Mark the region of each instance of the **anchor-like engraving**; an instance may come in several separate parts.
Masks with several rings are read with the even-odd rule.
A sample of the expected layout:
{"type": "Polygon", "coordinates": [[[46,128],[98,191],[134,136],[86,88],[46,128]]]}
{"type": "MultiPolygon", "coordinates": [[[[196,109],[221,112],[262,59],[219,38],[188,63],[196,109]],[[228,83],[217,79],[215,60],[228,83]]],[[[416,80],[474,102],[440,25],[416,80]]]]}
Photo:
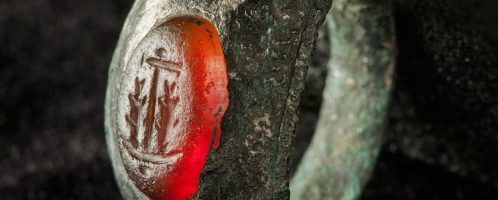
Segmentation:
{"type": "MultiPolygon", "coordinates": [[[[140,98],[145,84],[145,79],[140,80],[137,76],[134,82],[134,91],[128,95],[130,106],[129,113],[125,114],[125,119],[130,128],[129,138],[121,137],[123,145],[132,157],[140,161],[153,164],[167,164],[181,156],[182,152],[179,150],[170,148],[166,139],[169,132],[178,125],[180,119],[174,117],[174,112],[181,98],[175,93],[177,86],[177,80],[172,81],[164,80],[161,85],[162,90],[158,90],[159,74],[163,71],[174,73],[177,79],[182,72],[181,65],[175,62],[169,61],[164,59],[166,52],[164,48],[159,48],[155,50],[156,57],[145,58],[145,62],[150,65],[153,69],[151,84],[148,94],[140,98]],[[162,94],[158,94],[158,91],[162,91],[162,94]],[[143,136],[140,141],[139,135],[143,136]]],[[[142,57],[142,68],[144,59],[142,57]]]]}
{"type": "Polygon", "coordinates": [[[114,126],[112,144],[119,152],[121,160],[116,160],[118,173],[125,172],[118,177],[129,185],[134,192],[138,192],[137,197],[154,200],[172,199],[193,199],[198,190],[201,176],[208,160],[209,153],[216,150],[220,145],[222,118],[229,104],[227,66],[217,28],[210,21],[199,16],[182,15],[171,19],[153,28],[143,37],[123,63],[119,85],[110,102],[115,109],[111,111],[114,126]]]}

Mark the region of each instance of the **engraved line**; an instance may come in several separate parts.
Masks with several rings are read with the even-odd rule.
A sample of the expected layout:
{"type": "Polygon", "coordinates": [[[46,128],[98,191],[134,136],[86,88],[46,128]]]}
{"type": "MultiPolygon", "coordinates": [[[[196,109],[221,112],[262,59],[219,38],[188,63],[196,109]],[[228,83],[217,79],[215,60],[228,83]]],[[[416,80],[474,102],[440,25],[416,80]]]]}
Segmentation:
{"type": "Polygon", "coordinates": [[[170,163],[179,158],[179,157],[184,154],[182,152],[177,150],[171,151],[167,153],[167,157],[162,156],[164,155],[147,154],[143,154],[136,150],[128,141],[123,138],[120,138],[124,140],[122,142],[125,147],[128,151],[131,156],[139,160],[155,164],[163,164],[170,163]]]}
{"type": "Polygon", "coordinates": [[[176,86],[176,82],[172,82],[171,85],[166,79],[163,83],[164,93],[159,99],[160,113],[160,122],[158,122],[156,126],[158,133],[158,138],[157,143],[160,153],[162,154],[166,151],[167,143],[166,139],[168,132],[168,128],[170,128],[172,123],[172,116],[173,110],[177,103],[180,97],[173,95],[174,89],[172,89],[176,86]]]}
{"type": "Polygon", "coordinates": [[[142,107],[145,102],[143,100],[139,102],[139,100],[137,99],[140,94],[143,87],[144,80],[140,81],[139,80],[137,76],[135,79],[135,94],[133,95],[131,94],[127,97],[129,97],[130,105],[130,111],[126,116],[125,114],[125,118],[127,122],[130,127],[130,140],[131,144],[135,147],[138,147],[138,140],[137,136],[139,131],[138,120],[142,107]]]}
{"type": "Polygon", "coordinates": [[[146,61],[148,64],[154,67],[164,69],[170,71],[174,73],[175,73],[178,77],[182,70],[180,67],[180,64],[171,61],[167,61],[156,58],[150,57],[152,58],[147,58],[146,61]]]}
{"type": "Polygon", "coordinates": [[[147,113],[146,117],[144,121],[145,125],[145,129],[143,141],[142,142],[144,149],[145,152],[148,152],[150,143],[151,143],[151,138],[153,130],[153,126],[155,115],[155,111],[157,91],[157,86],[159,70],[156,68],[153,73],[152,82],[149,93],[150,94],[148,106],[147,104],[147,113]]]}
{"type": "Polygon", "coordinates": [[[127,121],[131,126],[136,127],[137,126],[137,122],[128,115],[125,116],[127,117],[125,117],[127,121]]]}

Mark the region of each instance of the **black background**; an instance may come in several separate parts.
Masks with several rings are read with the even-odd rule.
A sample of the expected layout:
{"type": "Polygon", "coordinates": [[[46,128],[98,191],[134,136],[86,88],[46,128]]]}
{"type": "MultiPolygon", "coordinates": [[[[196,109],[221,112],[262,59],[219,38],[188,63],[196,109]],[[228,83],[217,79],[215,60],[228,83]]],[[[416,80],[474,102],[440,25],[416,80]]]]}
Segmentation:
{"type": "Polygon", "coordinates": [[[46,0],[0,0],[0,199],[120,199],[119,192],[113,179],[112,170],[105,146],[103,126],[103,110],[108,68],[123,22],[132,4],[131,0],[100,0],[78,1],[46,0]]]}

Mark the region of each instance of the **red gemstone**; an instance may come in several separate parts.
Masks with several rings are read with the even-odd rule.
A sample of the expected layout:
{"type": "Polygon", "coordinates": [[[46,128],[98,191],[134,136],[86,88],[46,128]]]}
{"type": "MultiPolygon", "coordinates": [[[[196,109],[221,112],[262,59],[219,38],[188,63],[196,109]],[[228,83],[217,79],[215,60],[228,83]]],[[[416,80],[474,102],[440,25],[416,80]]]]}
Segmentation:
{"type": "Polygon", "coordinates": [[[121,85],[118,114],[117,118],[123,121],[118,123],[119,131],[119,146],[125,170],[133,182],[144,194],[153,199],[189,199],[197,193],[200,175],[204,167],[211,146],[218,148],[221,131],[220,122],[229,102],[227,87],[227,70],[219,35],[214,25],[206,19],[196,16],[181,16],[172,19],[154,28],[146,35],[133,52],[125,70],[121,85]]]}

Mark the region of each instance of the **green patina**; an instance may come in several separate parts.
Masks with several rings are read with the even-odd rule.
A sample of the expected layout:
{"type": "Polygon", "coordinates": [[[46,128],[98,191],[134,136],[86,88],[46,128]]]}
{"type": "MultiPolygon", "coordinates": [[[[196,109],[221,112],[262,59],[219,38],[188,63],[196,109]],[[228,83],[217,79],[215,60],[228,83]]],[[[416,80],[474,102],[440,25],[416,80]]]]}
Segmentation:
{"type": "Polygon", "coordinates": [[[382,141],[384,123],[392,85],[392,71],[394,67],[396,54],[393,21],[389,1],[373,0],[335,0],[327,19],[331,44],[331,56],[328,66],[329,73],[327,78],[323,96],[323,101],[315,135],[291,183],[291,199],[342,199],[346,200],[358,198],[364,185],[370,174],[377,158],[382,141]]]}

